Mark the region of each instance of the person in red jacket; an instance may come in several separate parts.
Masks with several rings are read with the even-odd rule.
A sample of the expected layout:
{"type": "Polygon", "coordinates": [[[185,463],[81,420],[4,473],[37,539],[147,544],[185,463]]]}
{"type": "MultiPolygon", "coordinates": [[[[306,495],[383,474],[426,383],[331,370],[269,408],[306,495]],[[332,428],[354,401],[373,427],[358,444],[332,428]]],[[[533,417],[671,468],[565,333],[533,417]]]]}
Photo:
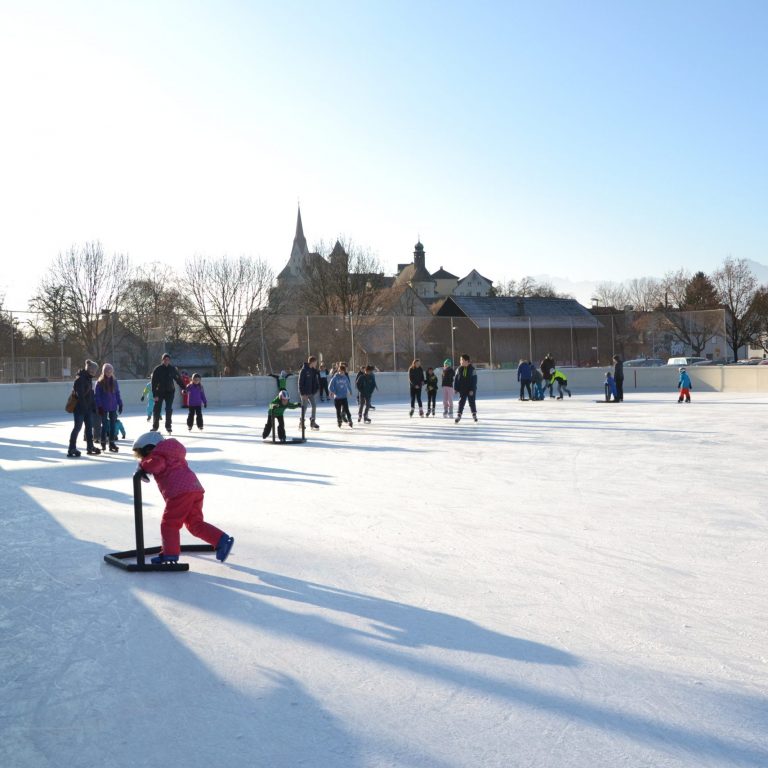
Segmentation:
{"type": "Polygon", "coordinates": [[[230,552],[235,539],[203,519],[203,502],[204,490],[196,475],[189,467],[186,460],[186,448],[175,438],[164,439],[158,431],[142,434],[133,444],[133,451],[144,473],[154,476],[165,503],[165,507],[161,522],[162,549],[159,555],[151,559],[152,564],[174,563],[178,561],[180,550],[180,529],[184,524],[191,534],[215,547],[217,559],[224,563],[230,552]]]}

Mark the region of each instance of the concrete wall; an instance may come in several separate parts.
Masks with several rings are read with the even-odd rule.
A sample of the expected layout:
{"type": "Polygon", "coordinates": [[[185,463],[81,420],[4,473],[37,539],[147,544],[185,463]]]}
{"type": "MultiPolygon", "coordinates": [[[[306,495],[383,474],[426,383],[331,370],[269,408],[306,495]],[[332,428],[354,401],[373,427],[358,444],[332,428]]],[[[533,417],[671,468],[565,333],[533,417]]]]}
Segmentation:
{"type": "MultiPolygon", "coordinates": [[[[688,370],[695,391],[745,392],[768,393],[768,366],[690,366],[688,370]]],[[[64,406],[72,385],[67,382],[50,382],[46,383],[0,384],[0,413],[11,413],[45,411],[60,411],[65,416],[64,406]]],[[[214,406],[248,405],[265,406],[276,394],[276,381],[270,377],[249,377],[210,378],[203,381],[209,403],[214,406]]],[[[655,368],[625,368],[625,393],[630,394],[634,391],[643,392],[672,391],[676,389],[679,374],[676,366],[655,368]]],[[[515,370],[479,370],[478,375],[478,395],[517,395],[519,388],[515,370]]],[[[590,392],[602,396],[606,368],[563,368],[573,392],[590,392]]],[[[409,391],[407,373],[383,372],[376,375],[378,387],[376,397],[407,400],[409,391]]],[[[145,380],[120,380],[120,388],[126,411],[134,414],[145,408],[139,400],[145,384],[145,380]]],[[[288,380],[288,390],[293,400],[298,398],[297,377],[291,376],[288,380]]],[[[179,406],[181,400],[178,395],[174,405],[179,406]]]]}

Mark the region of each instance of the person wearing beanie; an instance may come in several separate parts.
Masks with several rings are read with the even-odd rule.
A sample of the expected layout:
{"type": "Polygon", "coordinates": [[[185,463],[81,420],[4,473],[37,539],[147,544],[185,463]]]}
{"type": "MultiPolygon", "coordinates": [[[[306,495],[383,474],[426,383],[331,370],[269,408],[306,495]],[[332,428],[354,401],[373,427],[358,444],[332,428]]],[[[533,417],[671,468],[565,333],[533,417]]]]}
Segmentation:
{"type": "Polygon", "coordinates": [[[452,365],[452,359],[445,359],[442,370],[442,378],[441,382],[443,395],[443,418],[453,418],[453,413],[454,389],[453,385],[454,383],[455,371],[452,365]]]}

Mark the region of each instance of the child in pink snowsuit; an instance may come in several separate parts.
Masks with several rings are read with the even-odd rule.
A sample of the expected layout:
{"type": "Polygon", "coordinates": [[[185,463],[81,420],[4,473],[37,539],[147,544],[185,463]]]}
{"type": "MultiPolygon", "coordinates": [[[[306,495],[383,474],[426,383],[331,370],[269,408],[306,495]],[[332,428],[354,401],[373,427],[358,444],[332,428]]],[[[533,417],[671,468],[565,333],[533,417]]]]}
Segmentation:
{"type": "Polygon", "coordinates": [[[191,534],[215,547],[217,559],[223,562],[229,555],[234,539],[216,527],[203,520],[203,504],[204,490],[196,475],[189,467],[185,459],[186,450],[182,443],[172,438],[164,439],[159,432],[149,432],[139,437],[134,444],[133,449],[143,471],[154,476],[166,504],[161,523],[162,546],[160,556],[151,559],[153,563],[177,562],[180,552],[180,529],[184,524],[191,534]]]}

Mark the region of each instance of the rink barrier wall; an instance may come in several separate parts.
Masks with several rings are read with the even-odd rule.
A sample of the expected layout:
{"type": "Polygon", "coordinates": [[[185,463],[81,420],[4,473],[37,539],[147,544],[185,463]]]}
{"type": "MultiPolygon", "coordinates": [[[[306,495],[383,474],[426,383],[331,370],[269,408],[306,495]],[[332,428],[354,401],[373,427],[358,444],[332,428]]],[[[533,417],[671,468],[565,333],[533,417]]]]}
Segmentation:
{"type": "MultiPolygon", "coordinates": [[[[692,366],[687,369],[695,391],[768,393],[768,366],[692,366]]],[[[277,392],[275,380],[270,377],[250,376],[211,378],[202,380],[210,406],[252,406],[264,409],[277,392]]],[[[65,417],[64,405],[72,387],[72,382],[36,382],[17,384],[0,384],[0,413],[10,413],[60,410],[65,417]]],[[[676,366],[653,368],[625,368],[624,390],[628,396],[633,392],[671,392],[676,390],[679,374],[676,366]]],[[[478,370],[478,395],[517,396],[519,392],[516,370],[478,370]]],[[[575,393],[591,392],[602,397],[606,371],[613,370],[607,366],[603,368],[561,368],[568,378],[568,386],[575,393]]],[[[376,374],[378,388],[373,397],[408,400],[409,395],[408,372],[382,372],[376,374]]],[[[133,413],[141,412],[147,404],[139,402],[145,380],[120,380],[120,388],[126,412],[133,413]]],[[[291,375],[288,380],[288,390],[292,399],[298,399],[297,378],[291,375]]],[[[177,392],[174,409],[180,409],[180,396],[177,392]]]]}

